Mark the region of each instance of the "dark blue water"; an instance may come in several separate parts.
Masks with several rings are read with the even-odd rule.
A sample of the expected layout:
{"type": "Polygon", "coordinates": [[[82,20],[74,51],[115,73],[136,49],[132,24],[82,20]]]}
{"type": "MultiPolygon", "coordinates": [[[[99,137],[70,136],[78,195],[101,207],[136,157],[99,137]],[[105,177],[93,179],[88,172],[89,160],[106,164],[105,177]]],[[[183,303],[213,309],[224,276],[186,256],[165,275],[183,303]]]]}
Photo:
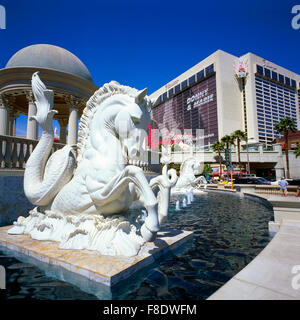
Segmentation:
{"type": "Polygon", "coordinates": [[[112,299],[185,299],[197,300],[205,299],[213,293],[250,262],[270,241],[268,230],[268,221],[273,220],[273,209],[259,202],[235,196],[213,192],[196,196],[192,205],[180,211],[175,211],[175,203],[178,199],[182,200],[182,196],[174,196],[172,199],[169,220],[162,226],[173,228],[194,231],[194,238],[180,249],[158,260],[155,264],[140,272],[132,278],[113,288],[106,294],[97,294],[85,293],[76,286],[53,278],[32,263],[22,262],[9,253],[0,251],[0,265],[5,266],[7,274],[7,290],[1,293],[4,299],[95,299],[99,298],[112,299]]]}

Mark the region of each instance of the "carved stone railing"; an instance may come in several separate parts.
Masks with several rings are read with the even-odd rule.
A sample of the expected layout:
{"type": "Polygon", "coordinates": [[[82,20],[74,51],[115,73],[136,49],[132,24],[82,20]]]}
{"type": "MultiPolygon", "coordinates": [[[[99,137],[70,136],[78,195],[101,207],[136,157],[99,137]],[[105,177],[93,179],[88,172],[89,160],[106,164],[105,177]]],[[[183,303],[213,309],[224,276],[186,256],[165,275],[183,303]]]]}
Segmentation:
{"type": "MultiPolygon", "coordinates": [[[[20,138],[11,136],[0,135],[0,170],[10,169],[19,170],[24,170],[27,161],[32,152],[38,143],[38,140],[33,140],[24,138],[20,138]]],[[[161,169],[161,165],[159,163],[160,154],[153,158],[157,161],[151,165],[151,160],[154,161],[150,151],[148,151],[145,161],[148,162],[148,166],[143,167],[143,170],[147,173],[160,173],[161,169]]],[[[58,143],[54,143],[52,149],[51,154],[65,146],[65,144],[58,143]]]]}
{"type": "MultiPolygon", "coordinates": [[[[255,188],[255,193],[259,194],[276,195],[281,195],[280,187],[276,185],[256,185],[255,188]]],[[[289,195],[295,195],[297,191],[297,186],[287,186],[287,190],[289,195]]]]}
{"type": "MultiPolygon", "coordinates": [[[[23,170],[25,169],[25,165],[29,157],[33,150],[36,146],[39,140],[34,140],[9,136],[0,135],[0,169],[12,169],[23,170]]],[[[54,143],[52,149],[51,154],[55,152],[56,150],[60,149],[65,145],[58,143],[54,143]]]]}

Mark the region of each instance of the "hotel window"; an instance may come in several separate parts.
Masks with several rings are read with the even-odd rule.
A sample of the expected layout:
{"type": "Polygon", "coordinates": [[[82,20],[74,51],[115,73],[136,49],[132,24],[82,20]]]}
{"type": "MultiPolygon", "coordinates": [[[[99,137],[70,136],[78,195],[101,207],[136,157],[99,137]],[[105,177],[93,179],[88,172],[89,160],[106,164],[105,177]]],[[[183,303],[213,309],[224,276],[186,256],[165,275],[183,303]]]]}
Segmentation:
{"type": "Polygon", "coordinates": [[[180,90],[180,84],[176,86],[175,89],[175,93],[179,92],[180,90]]]}
{"type": "Polygon", "coordinates": [[[166,92],[162,95],[162,99],[165,100],[167,99],[167,92],[166,92]]]}
{"type": "Polygon", "coordinates": [[[272,79],[277,81],[278,79],[278,74],[276,72],[272,71],[272,79]]]}
{"type": "Polygon", "coordinates": [[[212,63],[211,65],[206,68],[205,67],[205,72],[206,76],[214,72],[214,66],[212,63]]]}
{"type": "Polygon", "coordinates": [[[201,70],[201,71],[197,73],[197,81],[198,81],[204,78],[205,77],[204,72],[204,70],[201,70]]]}
{"type": "Polygon", "coordinates": [[[171,97],[173,96],[174,92],[174,88],[171,88],[168,92],[168,96],[171,97]]]}
{"type": "Polygon", "coordinates": [[[265,72],[265,76],[270,78],[271,76],[271,71],[269,69],[265,68],[264,70],[265,72]]]}
{"type": "Polygon", "coordinates": [[[284,83],[284,76],[280,74],[279,75],[279,82],[284,83]]]}
{"type": "Polygon", "coordinates": [[[181,88],[183,89],[187,87],[187,80],[183,81],[181,84],[181,88]]]}
{"type": "Polygon", "coordinates": [[[257,65],[257,73],[261,75],[263,75],[263,67],[259,65],[257,65]]]}
{"type": "Polygon", "coordinates": [[[193,84],[195,81],[195,75],[193,75],[193,76],[189,78],[189,85],[193,84]]]}
{"type": "Polygon", "coordinates": [[[291,86],[294,88],[296,88],[296,81],[292,79],[291,82],[291,86]]]}
{"type": "Polygon", "coordinates": [[[290,85],[290,78],[286,77],[285,78],[285,83],[288,85],[290,85]]]}

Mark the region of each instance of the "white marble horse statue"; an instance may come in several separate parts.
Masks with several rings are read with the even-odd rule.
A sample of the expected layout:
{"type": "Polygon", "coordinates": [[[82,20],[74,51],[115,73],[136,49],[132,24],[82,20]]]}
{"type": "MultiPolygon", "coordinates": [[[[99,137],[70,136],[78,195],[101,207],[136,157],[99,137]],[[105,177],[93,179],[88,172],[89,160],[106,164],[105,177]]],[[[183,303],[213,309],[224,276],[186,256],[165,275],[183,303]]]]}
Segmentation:
{"type": "Polygon", "coordinates": [[[25,194],[31,203],[37,206],[27,218],[21,217],[8,232],[12,234],[30,234],[32,238],[40,240],[52,240],[60,242],[59,248],[97,250],[101,254],[135,256],[144,242],[154,240],[162,222],[168,214],[170,188],[175,185],[177,178],[175,170],[163,169],[163,175],[154,178],[148,183],[143,171],[138,165],[145,164],[141,161],[142,145],[150,119],[151,100],[146,96],[147,89],[140,91],[113,81],[103,86],[89,99],[80,120],[77,149],[77,157],[74,146],[67,145],[49,157],[52,148],[54,135],[52,125],[53,115],[58,112],[53,109],[54,92],[47,89],[36,72],[32,78],[32,88],[36,101],[37,113],[34,119],[42,126],[42,136],[27,162],[24,177],[24,188],[25,194]],[[136,201],[148,212],[141,227],[128,213],[131,205],[136,201]],[[159,189],[160,204],[153,191],[159,189]]]}
{"type": "Polygon", "coordinates": [[[203,162],[202,164],[198,162],[192,157],[185,160],[184,160],[180,167],[180,174],[177,182],[174,188],[172,188],[172,193],[180,193],[184,193],[191,189],[192,188],[196,188],[198,184],[202,182],[202,183],[206,184],[207,183],[206,179],[202,176],[196,178],[195,174],[196,175],[198,174],[202,171],[203,167],[203,162]]]}

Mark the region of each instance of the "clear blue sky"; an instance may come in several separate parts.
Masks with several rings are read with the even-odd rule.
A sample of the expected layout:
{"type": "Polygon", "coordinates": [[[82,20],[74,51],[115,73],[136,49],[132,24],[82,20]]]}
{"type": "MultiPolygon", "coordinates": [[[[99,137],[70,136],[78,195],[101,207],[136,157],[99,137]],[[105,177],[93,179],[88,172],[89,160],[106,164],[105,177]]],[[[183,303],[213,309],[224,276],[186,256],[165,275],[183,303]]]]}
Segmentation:
{"type": "Polygon", "coordinates": [[[299,49],[300,45],[300,31],[291,28],[291,9],[298,1],[257,1],[196,1],[131,0],[97,1],[87,0],[83,1],[53,0],[0,0],[0,4],[6,6],[7,16],[7,30],[0,30],[0,68],[3,68],[11,56],[17,51],[30,44],[47,43],[57,45],[69,50],[80,58],[90,71],[95,83],[99,86],[112,80],[141,89],[147,86],[150,94],[218,49],[221,49],[238,56],[250,52],[254,53],[295,72],[300,73],[299,49]]]}

